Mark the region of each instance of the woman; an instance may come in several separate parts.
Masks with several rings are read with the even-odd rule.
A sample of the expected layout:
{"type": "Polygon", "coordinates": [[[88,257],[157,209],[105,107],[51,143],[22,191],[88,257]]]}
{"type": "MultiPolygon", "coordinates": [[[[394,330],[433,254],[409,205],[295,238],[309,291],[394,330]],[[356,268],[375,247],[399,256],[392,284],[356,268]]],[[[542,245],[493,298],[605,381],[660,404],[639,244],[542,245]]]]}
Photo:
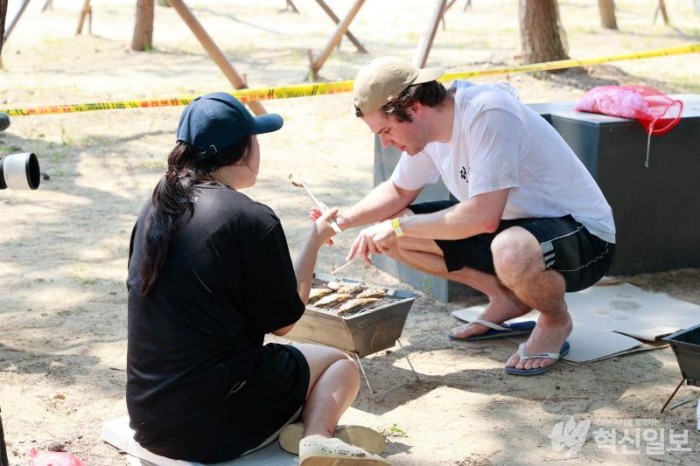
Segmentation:
{"type": "MultiPolygon", "coordinates": [[[[256,135],[279,130],[284,122],[279,115],[252,116],[238,100],[223,92],[198,97],[184,110],[179,123],[176,146],[170,154],[167,171],[142,209],[131,236],[128,279],[129,303],[127,381],[127,405],[136,441],[153,453],[171,458],[208,463],[227,461],[267,445],[278,437],[283,428],[301,417],[305,424],[288,426],[282,447],[300,455],[301,464],[388,464],[380,457],[333,437],[341,414],[350,406],[359,391],[360,380],[356,364],[340,350],[316,345],[263,344],[264,334],[285,335],[303,313],[309,295],[318,249],[334,235],[328,221],[338,211],[334,208],[313,223],[293,264],[280,221],[271,209],[239,192],[255,184],[260,163],[260,150],[256,135]]],[[[368,428],[344,437],[359,444],[376,442],[368,428]]]]}

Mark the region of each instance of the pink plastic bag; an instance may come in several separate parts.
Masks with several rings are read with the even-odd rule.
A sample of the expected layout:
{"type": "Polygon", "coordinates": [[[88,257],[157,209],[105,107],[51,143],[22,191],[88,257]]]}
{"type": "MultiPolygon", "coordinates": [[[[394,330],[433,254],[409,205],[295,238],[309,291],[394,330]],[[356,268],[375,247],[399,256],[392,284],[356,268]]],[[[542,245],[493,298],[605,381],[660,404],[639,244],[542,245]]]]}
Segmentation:
{"type": "Polygon", "coordinates": [[[649,158],[652,135],[658,136],[667,133],[679,123],[683,109],[683,102],[669,97],[656,89],[648,86],[600,86],[589,90],[573,108],[578,111],[597,113],[637,120],[644,128],[647,134],[647,149],[645,167],[649,168],[649,158]]]}
{"type": "Polygon", "coordinates": [[[575,106],[575,110],[609,115],[638,120],[649,135],[661,135],[666,133],[676,126],[680,120],[683,108],[683,102],[669,97],[656,89],[646,86],[599,86],[588,91],[575,106]]]}
{"type": "Polygon", "coordinates": [[[66,452],[39,452],[36,448],[32,448],[29,453],[30,466],[86,466],[82,460],[70,453],[66,452]]]}

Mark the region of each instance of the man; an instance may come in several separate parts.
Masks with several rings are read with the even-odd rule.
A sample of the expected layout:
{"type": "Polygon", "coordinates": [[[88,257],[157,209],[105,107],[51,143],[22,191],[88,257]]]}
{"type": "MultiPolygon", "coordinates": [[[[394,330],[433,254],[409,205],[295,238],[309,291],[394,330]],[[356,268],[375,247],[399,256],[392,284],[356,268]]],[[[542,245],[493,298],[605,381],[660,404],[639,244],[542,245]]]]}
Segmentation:
{"type": "MultiPolygon", "coordinates": [[[[437,80],[445,72],[438,68],[418,69],[401,58],[385,57],[372,61],[359,71],[354,84],[355,112],[380,139],[383,145],[404,151],[390,179],[379,185],[355,205],[339,213],[337,220],[342,229],[373,224],[361,231],[351,247],[348,260],[358,255],[369,263],[371,254],[384,254],[420,271],[470,286],[486,294],[490,302],[478,320],[487,324],[501,324],[537,308],[541,313],[527,342],[506,362],[506,372],[516,375],[536,375],[548,371],[570,349],[566,339],[573,329],[563,293],[584,289],[596,283],[609,269],[615,250],[615,229],[611,209],[593,178],[561,137],[543,118],[519,102],[515,96],[497,87],[457,82],[448,91],[437,80]],[[457,202],[446,201],[411,205],[424,187],[441,179],[457,202]]],[[[486,326],[475,322],[452,329],[451,339],[468,340],[491,330],[486,326]]]]}

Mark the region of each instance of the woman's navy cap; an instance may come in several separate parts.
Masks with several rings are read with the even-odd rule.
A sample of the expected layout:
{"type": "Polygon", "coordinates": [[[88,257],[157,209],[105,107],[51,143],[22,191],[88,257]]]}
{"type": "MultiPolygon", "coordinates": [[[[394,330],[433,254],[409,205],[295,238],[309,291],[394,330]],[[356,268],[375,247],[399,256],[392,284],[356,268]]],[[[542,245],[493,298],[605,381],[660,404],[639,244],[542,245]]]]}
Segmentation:
{"type": "Polygon", "coordinates": [[[212,156],[230,147],[239,140],[247,136],[272,132],[280,129],[283,125],[283,120],[281,116],[276,114],[269,114],[258,116],[254,116],[245,108],[243,104],[231,95],[223,92],[217,92],[195,98],[185,109],[180,118],[177,134],[177,140],[189,143],[195,151],[206,156],[212,156]]]}

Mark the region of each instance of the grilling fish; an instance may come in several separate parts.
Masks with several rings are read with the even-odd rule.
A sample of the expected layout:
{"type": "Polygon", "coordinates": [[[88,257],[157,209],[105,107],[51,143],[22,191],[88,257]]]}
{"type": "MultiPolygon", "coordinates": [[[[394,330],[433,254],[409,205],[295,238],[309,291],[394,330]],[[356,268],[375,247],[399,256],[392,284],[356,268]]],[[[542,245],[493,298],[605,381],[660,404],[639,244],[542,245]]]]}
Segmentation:
{"type": "Polygon", "coordinates": [[[387,291],[387,290],[379,288],[368,288],[363,291],[357,295],[357,298],[380,298],[385,296],[387,291]]]}
{"type": "Polygon", "coordinates": [[[333,293],[333,290],[323,287],[325,288],[313,288],[310,290],[309,299],[310,302],[330,294],[333,293]]]}
{"type": "Polygon", "coordinates": [[[342,304],[338,310],[336,315],[343,315],[357,308],[365,306],[379,300],[379,298],[375,297],[370,297],[366,298],[358,298],[352,299],[342,304]]]}
{"type": "Polygon", "coordinates": [[[330,306],[334,305],[339,304],[353,297],[349,294],[333,293],[322,298],[313,304],[314,306],[321,307],[326,306],[330,306]]]}
{"type": "Polygon", "coordinates": [[[337,291],[338,293],[349,294],[354,294],[352,295],[359,293],[364,290],[363,286],[359,284],[348,284],[341,286],[337,291]]]}
{"type": "Polygon", "coordinates": [[[343,285],[341,282],[334,280],[327,282],[326,286],[334,291],[336,291],[340,289],[343,285]]]}

